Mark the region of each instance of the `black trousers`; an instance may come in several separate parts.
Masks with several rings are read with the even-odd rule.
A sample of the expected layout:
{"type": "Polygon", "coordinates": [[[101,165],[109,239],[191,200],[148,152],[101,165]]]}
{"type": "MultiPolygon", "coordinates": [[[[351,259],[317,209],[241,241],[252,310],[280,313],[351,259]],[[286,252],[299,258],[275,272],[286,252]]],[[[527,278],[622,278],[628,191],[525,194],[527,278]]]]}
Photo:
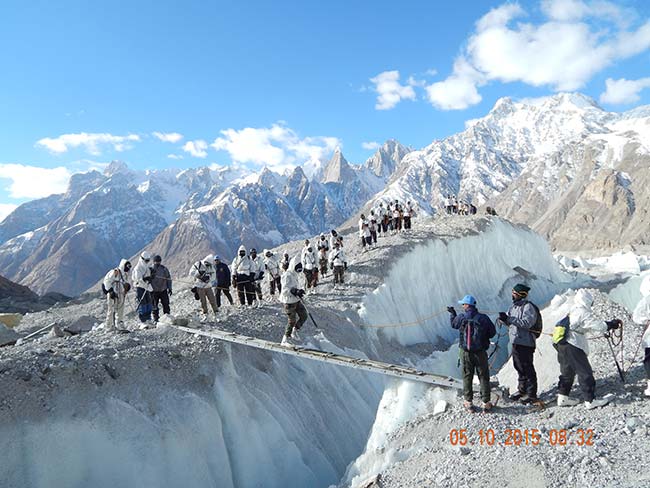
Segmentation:
{"type": "Polygon", "coordinates": [[[404,226],[405,230],[410,230],[411,228],[411,217],[404,217],[404,226]]]}
{"type": "Polygon", "coordinates": [[[161,304],[164,314],[170,314],[170,304],[169,295],[167,291],[160,292],[152,291],[153,301],[153,308],[152,312],[154,321],[158,321],[159,317],[159,304],[161,304]]]}
{"type": "Polygon", "coordinates": [[[532,398],[537,398],[537,375],[533,365],[534,347],[524,346],[513,343],[512,350],[513,365],[518,374],[518,389],[519,393],[524,394],[532,398]]]}
{"type": "Polygon", "coordinates": [[[375,231],[371,231],[371,236],[372,242],[376,244],[377,242],[377,232],[375,231]]]}
{"type": "Polygon", "coordinates": [[[644,362],[643,362],[647,378],[650,379],[650,348],[645,348],[645,353],[644,362]]]}
{"type": "Polygon", "coordinates": [[[595,398],[595,381],[592,369],[587,356],[583,350],[568,343],[563,344],[555,344],[558,360],[560,367],[560,375],[558,385],[559,394],[568,396],[571,390],[576,374],[578,377],[579,382],[585,401],[590,402],[595,398]]]}
{"type": "Polygon", "coordinates": [[[247,305],[252,305],[255,299],[255,292],[254,285],[249,275],[241,274],[237,276],[237,283],[238,297],[241,305],[249,304],[247,305]]]}
{"type": "Polygon", "coordinates": [[[228,299],[230,305],[233,305],[233,299],[231,294],[229,288],[223,287],[215,287],[214,289],[216,300],[217,306],[221,308],[221,295],[223,292],[224,296],[228,299]]]}

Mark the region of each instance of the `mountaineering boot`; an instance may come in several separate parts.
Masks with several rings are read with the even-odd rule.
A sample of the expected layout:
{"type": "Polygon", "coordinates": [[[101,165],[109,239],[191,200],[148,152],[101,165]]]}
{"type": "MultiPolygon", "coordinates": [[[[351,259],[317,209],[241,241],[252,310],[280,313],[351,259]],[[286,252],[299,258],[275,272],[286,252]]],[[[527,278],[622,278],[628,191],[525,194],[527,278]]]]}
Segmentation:
{"type": "Polygon", "coordinates": [[[585,408],[589,410],[591,410],[597,408],[602,407],[608,404],[613,397],[613,395],[611,396],[606,396],[602,398],[598,399],[595,399],[590,402],[585,402],[585,408]]]}
{"type": "Polygon", "coordinates": [[[524,395],[525,394],[521,392],[517,392],[510,395],[509,398],[512,401],[517,401],[521,399],[524,395]]]}
{"type": "Polygon", "coordinates": [[[650,380],[648,380],[648,383],[647,388],[644,392],[645,397],[646,396],[650,396],[650,380]]]}
{"type": "Polygon", "coordinates": [[[482,408],[483,413],[487,413],[491,411],[493,407],[493,404],[490,402],[485,402],[487,403],[483,403],[482,408]]]}
{"type": "Polygon", "coordinates": [[[475,408],[475,407],[471,401],[464,401],[463,405],[465,409],[469,412],[473,413],[476,411],[475,408]]]}
{"type": "Polygon", "coordinates": [[[570,397],[566,395],[558,394],[557,401],[557,405],[560,407],[569,407],[577,405],[580,402],[576,399],[570,397]]]}
{"type": "Polygon", "coordinates": [[[295,327],[293,330],[290,338],[296,341],[299,341],[300,339],[299,334],[298,336],[298,331],[295,327]]]}
{"type": "Polygon", "coordinates": [[[540,401],[538,399],[536,396],[532,397],[528,395],[524,395],[520,397],[519,401],[520,403],[525,405],[534,404],[540,401]]]}
{"type": "Polygon", "coordinates": [[[290,347],[293,346],[289,336],[285,335],[284,335],[281,342],[281,345],[284,346],[290,347]]]}

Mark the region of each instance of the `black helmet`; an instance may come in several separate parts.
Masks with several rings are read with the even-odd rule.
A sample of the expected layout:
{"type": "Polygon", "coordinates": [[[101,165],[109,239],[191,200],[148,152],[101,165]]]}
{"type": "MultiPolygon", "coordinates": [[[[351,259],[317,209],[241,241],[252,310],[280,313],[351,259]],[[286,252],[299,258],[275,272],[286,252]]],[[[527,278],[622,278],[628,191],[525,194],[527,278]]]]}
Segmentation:
{"type": "Polygon", "coordinates": [[[249,252],[252,253],[256,253],[256,249],[255,248],[251,248],[249,252]]]}
{"type": "Polygon", "coordinates": [[[162,259],[160,255],[155,255],[153,259],[154,262],[157,263],[161,263],[162,259]]]}

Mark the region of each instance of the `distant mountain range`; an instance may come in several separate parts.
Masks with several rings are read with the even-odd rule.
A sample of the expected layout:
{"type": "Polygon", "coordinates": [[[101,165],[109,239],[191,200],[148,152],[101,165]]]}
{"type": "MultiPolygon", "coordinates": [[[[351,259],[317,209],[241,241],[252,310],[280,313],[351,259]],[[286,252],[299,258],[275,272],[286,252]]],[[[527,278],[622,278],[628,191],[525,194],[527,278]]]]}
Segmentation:
{"type": "Polygon", "coordinates": [[[215,251],[230,261],[240,243],[260,249],[311,236],[357,219],[358,212],[388,199],[414,202],[423,214],[437,213],[446,194],[455,194],[480,206],[491,205],[504,217],[530,225],[560,250],[603,249],[650,243],[649,201],[650,165],[650,108],[642,107],[623,113],[607,112],[582,94],[560,94],[550,97],[516,102],[508,98],[500,99],[485,117],[466,122],[466,130],[414,151],[391,139],[362,165],[350,164],[339,150],[309,178],[300,166],[282,175],[265,168],[257,172],[240,167],[196,168],[187,170],[133,171],[122,163],[113,162],[103,174],[96,171],[74,175],[66,193],[22,204],[0,224],[0,273],[38,292],[57,291],[71,296],[87,289],[123,257],[136,255],[143,247],[162,255],[172,270],[184,273],[194,260],[215,251]]]}

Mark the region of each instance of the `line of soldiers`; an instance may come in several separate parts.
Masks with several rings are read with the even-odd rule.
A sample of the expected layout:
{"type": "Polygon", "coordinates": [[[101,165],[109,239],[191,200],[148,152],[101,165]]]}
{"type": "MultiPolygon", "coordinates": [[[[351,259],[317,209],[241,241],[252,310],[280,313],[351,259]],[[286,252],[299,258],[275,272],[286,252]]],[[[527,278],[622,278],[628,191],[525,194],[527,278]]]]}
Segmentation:
{"type": "MultiPolygon", "coordinates": [[[[270,296],[274,296],[277,291],[283,304],[293,304],[296,296],[291,291],[295,286],[289,286],[290,296],[283,292],[282,276],[291,270],[295,271],[295,265],[291,268],[289,255],[285,253],[280,260],[271,250],[263,250],[263,260],[253,247],[248,253],[242,244],[230,267],[219,256],[211,254],[193,264],[188,273],[193,285],[191,290],[196,300],[200,301],[203,321],[209,320],[209,306],[216,318],[222,303],[222,293],[232,306],[234,302],[230,289],[231,285],[236,289],[240,307],[248,306],[256,307],[263,301],[262,281],[267,278],[270,296]]],[[[172,279],[168,268],[163,265],[159,254],[152,258],[148,251],[143,251],[134,269],[129,261],[123,258],[118,267],[108,271],[101,285],[108,302],[105,330],[124,330],[124,308],[126,297],[131,288],[135,287],[137,313],[143,329],[156,325],[160,317],[160,308],[165,315],[170,313],[169,298],[172,294],[172,279]]],[[[343,238],[333,229],[328,240],[324,233],[317,239],[315,248],[308,239],[297,258],[300,265],[300,272],[304,275],[307,291],[317,287],[319,275],[324,277],[332,270],[335,285],[343,284],[347,261],[343,248],[343,238]]],[[[297,330],[305,321],[297,322],[295,313],[291,314],[289,309],[299,307],[284,307],[289,317],[289,326],[287,336],[291,337],[294,326],[297,330]]]]}
{"type": "Polygon", "coordinates": [[[389,202],[385,208],[383,202],[371,210],[369,215],[361,214],[358,224],[359,235],[364,253],[368,249],[377,245],[377,239],[382,233],[385,235],[394,235],[398,233],[407,231],[412,228],[412,219],[415,214],[414,208],[410,201],[407,201],[405,205],[401,205],[397,199],[393,202],[389,202]]]}
{"type": "Polygon", "coordinates": [[[443,200],[443,204],[446,214],[450,215],[454,214],[461,215],[475,215],[477,212],[477,207],[473,203],[469,201],[459,200],[456,195],[448,194],[443,200]]]}
{"type": "MultiPolygon", "coordinates": [[[[588,358],[589,349],[586,333],[602,334],[622,327],[622,321],[618,319],[603,322],[592,315],[591,308],[594,300],[589,291],[582,289],[576,293],[571,312],[556,325],[553,335],[553,341],[560,367],[557,403],[560,407],[574,406],[580,403],[576,399],[568,397],[577,374],[587,410],[603,406],[610,400],[604,398],[595,398],[595,379],[588,358]]],[[[490,346],[490,339],[496,335],[496,328],[488,316],[478,311],[476,298],[468,294],[457,303],[463,306],[463,313],[457,314],[453,306],[448,308],[452,328],[459,330],[459,360],[462,366],[464,405],[467,410],[474,412],[472,383],[475,372],[479,378],[483,412],[492,410],[489,366],[487,350],[490,346]]],[[[527,298],[530,288],[524,284],[516,284],[512,290],[512,304],[507,312],[499,312],[499,320],[507,326],[512,350],[513,365],[518,374],[518,389],[510,395],[510,399],[525,404],[539,404],[537,378],[533,360],[537,340],[542,330],[541,314],[538,307],[527,298]]]]}

